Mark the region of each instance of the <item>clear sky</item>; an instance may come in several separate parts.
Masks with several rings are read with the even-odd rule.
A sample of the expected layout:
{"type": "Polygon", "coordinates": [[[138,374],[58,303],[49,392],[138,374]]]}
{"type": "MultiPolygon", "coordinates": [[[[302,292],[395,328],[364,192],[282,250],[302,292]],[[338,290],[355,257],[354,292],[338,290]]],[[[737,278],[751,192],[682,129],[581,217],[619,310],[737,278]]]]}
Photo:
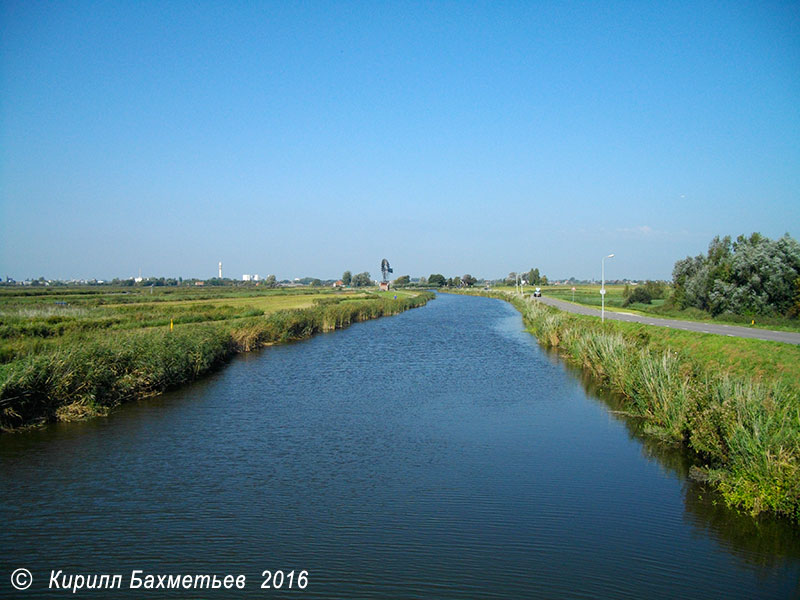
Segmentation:
{"type": "Polygon", "coordinates": [[[607,278],[669,278],[675,260],[704,251],[713,235],[759,232],[773,238],[788,232],[797,239],[800,222],[800,3],[796,2],[390,2],[0,2],[0,276],[62,278],[152,276],[213,277],[222,259],[226,276],[339,277],[345,269],[378,275],[381,258],[389,258],[396,274],[496,277],[535,266],[551,277],[599,278],[601,256],[617,253],[606,265],[607,278]]]}

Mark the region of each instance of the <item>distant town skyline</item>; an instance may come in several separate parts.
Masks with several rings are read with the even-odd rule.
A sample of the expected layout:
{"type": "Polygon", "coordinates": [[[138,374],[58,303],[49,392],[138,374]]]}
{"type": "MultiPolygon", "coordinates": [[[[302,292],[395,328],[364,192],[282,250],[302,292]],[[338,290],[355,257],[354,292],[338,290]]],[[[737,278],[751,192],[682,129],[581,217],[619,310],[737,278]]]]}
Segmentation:
{"type": "MultiPolygon", "coordinates": [[[[84,283],[90,284],[94,283],[101,284],[113,283],[115,281],[123,282],[146,283],[153,280],[164,280],[181,282],[194,281],[207,281],[219,278],[214,277],[185,277],[181,275],[152,275],[147,277],[99,277],[60,279],[56,278],[38,277],[27,277],[20,279],[5,277],[0,278],[0,284],[6,283],[47,282],[60,282],[65,284],[84,283]]],[[[323,277],[305,275],[300,277],[275,277],[276,283],[297,282],[315,280],[331,283],[341,280],[341,276],[323,277]]],[[[222,277],[224,281],[247,283],[262,283],[274,274],[265,276],[248,274],[244,274],[240,277],[222,277]]],[[[446,279],[461,277],[470,273],[454,274],[434,272],[422,275],[416,274],[406,274],[390,278],[389,282],[408,275],[413,284],[434,274],[443,275],[446,279]]],[[[571,280],[580,281],[600,281],[600,278],[552,277],[542,273],[550,284],[567,282],[571,280]]],[[[495,277],[473,276],[479,281],[497,281],[508,278],[509,273],[495,277]]],[[[607,277],[605,281],[646,281],[642,279],[626,277],[607,277]]],[[[371,280],[380,281],[380,276],[376,277],[370,272],[371,280]]],[[[521,276],[527,275],[528,271],[520,272],[521,276]]]]}
{"type": "Polygon", "coordinates": [[[606,265],[607,278],[669,279],[675,260],[705,252],[712,237],[759,232],[774,239],[787,232],[797,238],[800,212],[800,10],[798,3],[670,4],[636,3],[254,3],[1,3],[0,51],[0,276],[13,278],[92,279],[145,275],[207,278],[215,276],[219,259],[229,275],[337,278],[346,269],[378,275],[381,258],[388,257],[397,275],[462,274],[491,278],[534,267],[552,278],[599,279],[601,256],[616,254],[606,265]]]}

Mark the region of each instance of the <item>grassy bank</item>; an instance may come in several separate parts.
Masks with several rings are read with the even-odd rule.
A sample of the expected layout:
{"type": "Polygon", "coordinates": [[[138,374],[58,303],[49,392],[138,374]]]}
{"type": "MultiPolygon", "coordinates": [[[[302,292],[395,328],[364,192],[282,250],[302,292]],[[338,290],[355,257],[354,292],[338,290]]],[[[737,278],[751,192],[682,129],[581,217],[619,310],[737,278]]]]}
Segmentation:
{"type": "Polygon", "coordinates": [[[494,295],[510,301],[520,310],[528,327],[544,346],[555,349],[571,362],[589,371],[598,381],[622,398],[626,414],[643,420],[645,432],[666,442],[684,445],[694,456],[693,476],[711,483],[719,490],[727,503],[755,514],[764,511],[786,516],[796,522],[800,520],[800,349],[790,345],[706,335],[608,321],[602,325],[598,319],[558,311],[533,300],[501,293],[494,295]]]}
{"type": "Polygon", "coordinates": [[[131,304],[115,305],[92,297],[83,304],[73,297],[69,305],[33,304],[24,297],[22,312],[10,302],[6,302],[0,323],[2,362],[0,366],[0,428],[8,430],[48,421],[77,419],[105,413],[122,402],[160,393],[212,371],[236,353],[248,351],[270,344],[303,339],[320,332],[332,331],[360,321],[398,313],[425,304],[433,295],[424,292],[389,294],[290,294],[300,306],[287,309],[286,294],[261,294],[252,298],[203,298],[201,302],[186,304],[145,300],[131,304]]]}
{"type": "MultiPolygon", "coordinates": [[[[650,303],[635,302],[625,307],[624,285],[606,284],[605,310],[636,313],[661,318],[674,319],[770,329],[800,332],[800,320],[779,315],[736,315],[727,312],[714,318],[710,313],[694,308],[679,309],[667,298],[655,299],[650,303]]],[[[542,290],[546,296],[597,308],[601,306],[600,285],[577,285],[574,294],[570,286],[548,286],[542,290]]],[[[506,291],[513,291],[510,287],[506,291]]]]}

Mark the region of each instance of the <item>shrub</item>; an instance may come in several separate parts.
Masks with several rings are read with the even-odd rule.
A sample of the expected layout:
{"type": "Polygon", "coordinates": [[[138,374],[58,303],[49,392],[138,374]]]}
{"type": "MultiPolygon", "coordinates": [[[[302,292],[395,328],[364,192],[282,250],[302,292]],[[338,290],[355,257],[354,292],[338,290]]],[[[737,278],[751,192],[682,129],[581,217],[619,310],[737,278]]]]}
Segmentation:
{"type": "Polygon", "coordinates": [[[633,289],[625,299],[623,303],[624,308],[634,303],[640,303],[651,304],[653,297],[650,291],[646,287],[638,286],[633,289]]]}

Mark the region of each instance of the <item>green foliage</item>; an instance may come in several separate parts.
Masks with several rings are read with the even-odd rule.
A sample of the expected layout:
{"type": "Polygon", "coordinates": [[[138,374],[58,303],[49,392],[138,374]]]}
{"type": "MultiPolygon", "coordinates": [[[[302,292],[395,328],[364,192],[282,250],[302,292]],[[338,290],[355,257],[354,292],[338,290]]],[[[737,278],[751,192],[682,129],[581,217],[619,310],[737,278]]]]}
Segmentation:
{"type": "Polygon", "coordinates": [[[793,299],[793,303],[792,307],[789,312],[789,315],[796,318],[800,316],[800,276],[795,281],[795,293],[793,299]]]}
{"type": "Polygon", "coordinates": [[[408,275],[403,275],[394,280],[393,284],[395,287],[399,287],[406,286],[410,284],[410,276],[408,275]]]}
{"type": "Polygon", "coordinates": [[[370,274],[367,272],[363,272],[352,276],[350,285],[353,287],[368,287],[373,285],[373,283],[370,274]]]}
{"type": "Polygon", "coordinates": [[[352,276],[351,271],[347,270],[343,273],[342,277],[342,281],[345,286],[351,286],[352,276]]]}
{"type": "Polygon", "coordinates": [[[786,314],[791,311],[796,287],[795,281],[800,275],[800,244],[787,234],[775,241],[754,232],[750,237],[739,236],[734,243],[729,236],[723,238],[715,237],[711,242],[706,256],[688,257],[675,263],[673,271],[674,297],[675,304],[681,308],[694,307],[716,315],[724,313],[757,315],[774,314],[786,314]]]}
{"type": "Polygon", "coordinates": [[[626,307],[634,303],[650,304],[653,299],[658,299],[663,298],[666,294],[666,285],[661,282],[653,281],[649,281],[636,286],[632,290],[626,283],[623,293],[624,300],[621,306],[626,307]]]}
{"type": "Polygon", "coordinates": [[[465,287],[472,287],[477,281],[477,279],[470,274],[466,274],[461,277],[461,280],[465,287]]]}
{"type": "Polygon", "coordinates": [[[446,285],[447,281],[443,275],[439,274],[431,274],[427,280],[428,285],[432,287],[442,287],[446,285]]]}
{"type": "MultiPolygon", "coordinates": [[[[751,326],[751,321],[755,320],[754,327],[791,331],[800,331],[800,323],[795,315],[739,315],[731,313],[725,313],[715,316],[704,310],[694,307],[680,308],[667,284],[659,282],[664,288],[664,299],[654,299],[651,304],[638,303],[629,307],[638,311],[660,317],[705,322],[712,321],[718,323],[751,326]]],[[[553,287],[547,290],[547,296],[586,305],[600,307],[599,286],[587,285],[577,285],[574,294],[569,286],[553,287]]],[[[612,285],[606,284],[605,308],[623,308],[626,288],[629,296],[637,286],[633,285],[612,285]]]]}
{"type": "Polygon", "coordinates": [[[648,289],[642,286],[642,287],[637,286],[631,291],[629,291],[622,305],[624,307],[626,307],[633,303],[640,303],[651,304],[653,297],[648,289]]]}
{"type": "Polygon", "coordinates": [[[165,329],[141,331],[113,336],[98,336],[87,342],[65,344],[50,352],[32,356],[12,364],[0,389],[0,399],[4,400],[0,423],[3,428],[29,424],[38,420],[53,420],[59,416],[59,411],[74,404],[83,407],[82,413],[100,412],[125,400],[157,393],[198,377],[223,361],[232,351],[231,338],[215,326],[201,326],[171,333],[165,329]]]}

